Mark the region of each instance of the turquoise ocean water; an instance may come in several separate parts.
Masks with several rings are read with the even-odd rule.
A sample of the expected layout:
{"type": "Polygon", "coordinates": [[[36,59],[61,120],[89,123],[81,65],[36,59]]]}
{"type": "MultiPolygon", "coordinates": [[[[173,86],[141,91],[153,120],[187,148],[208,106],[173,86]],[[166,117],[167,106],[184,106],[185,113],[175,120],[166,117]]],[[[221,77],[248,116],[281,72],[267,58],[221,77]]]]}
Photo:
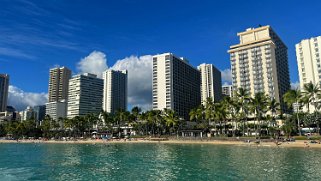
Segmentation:
{"type": "Polygon", "coordinates": [[[168,144],[157,143],[153,144],[142,144],[98,144],[94,145],[78,144],[0,144],[0,180],[104,180],[149,180],[153,181],[162,180],[268,180],[274,181],[279,180],[321,180],[321,149],[277,148],[259,147],[214,145],[168,144]]]}

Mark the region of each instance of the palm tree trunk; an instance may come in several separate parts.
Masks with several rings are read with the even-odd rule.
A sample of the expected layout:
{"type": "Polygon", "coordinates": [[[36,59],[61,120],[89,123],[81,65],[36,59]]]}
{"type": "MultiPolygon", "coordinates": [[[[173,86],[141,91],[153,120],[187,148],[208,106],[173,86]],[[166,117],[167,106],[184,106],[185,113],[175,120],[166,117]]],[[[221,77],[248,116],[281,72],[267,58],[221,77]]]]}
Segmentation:
{"type": "MultiPolygon", "coordinates": [[[[298,105],[297,108],[295,109],[297,109],[296,113],[297,121],[298,131],[300,136],[302,136],[302,134],[300,128],[300,122],[298,112],[298,105]]],[[[298,103],[299,102],[295,103],[298,104],[298,103]]]]}

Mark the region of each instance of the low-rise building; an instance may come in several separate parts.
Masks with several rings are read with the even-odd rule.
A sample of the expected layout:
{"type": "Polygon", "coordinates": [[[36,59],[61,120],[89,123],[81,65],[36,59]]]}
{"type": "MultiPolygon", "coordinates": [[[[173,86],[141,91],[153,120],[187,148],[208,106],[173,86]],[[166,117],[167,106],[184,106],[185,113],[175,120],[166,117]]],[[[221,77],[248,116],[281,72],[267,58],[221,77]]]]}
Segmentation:
{"type": "Polygon", "coordinates": [[[57,120],[61,117],[62,118],[66,118],[67,112],[67,102],[64,100],[59,101],[46,103],[46,115],[49,115],[52,119],[57,120]]]}

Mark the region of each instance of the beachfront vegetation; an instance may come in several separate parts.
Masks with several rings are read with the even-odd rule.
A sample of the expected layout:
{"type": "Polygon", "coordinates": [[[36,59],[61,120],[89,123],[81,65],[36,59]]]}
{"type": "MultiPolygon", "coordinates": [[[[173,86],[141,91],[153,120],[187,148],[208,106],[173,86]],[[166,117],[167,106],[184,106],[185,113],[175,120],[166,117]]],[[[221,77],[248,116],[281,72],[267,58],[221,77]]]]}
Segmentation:
{"type": "Polygon", "coordinates": [[[57,138],[64,137],[92,137],[92,132],[105,133],[113,137],[125,137],[123,129],[127,129],[139,136],[157,137],[164,136],[181,136],[184,130],[203,132],[202,136],[221,137],[238,137],[242,136],[269,137],[279,137],[281,134],[287,136],[301,135],[305,132],[319,134],[320,130],[321,110],[321,91],[319,86],[307,83],[302,91],[297,89],[288,91],[283,97],[284,103],[295,112],[288,114],[281,111],[280,104],[273,98],[269,97],[263,93],[256,93],[253,98],[245,89],[240,88],[234,92],[233,98],[225,97],[219,102],[214,102],[210,98],[203,104],[191,110],[189,114],[189,121],[185,121],[178,116],[174,111],[169,109],[159,110],[142,111],[140,107],[133,107],[131,111],[118,110],[113,114],[102,111],[98,114],[90,114],[83,116],[77,116],[71,119],[65,118],[60,118],[54,121],[48,114],[42,122],[37,124],[34,120],[20,121],[7,121],[0,124],[0,136],[10,136],[14,138],[29,137],[57,138]]]}

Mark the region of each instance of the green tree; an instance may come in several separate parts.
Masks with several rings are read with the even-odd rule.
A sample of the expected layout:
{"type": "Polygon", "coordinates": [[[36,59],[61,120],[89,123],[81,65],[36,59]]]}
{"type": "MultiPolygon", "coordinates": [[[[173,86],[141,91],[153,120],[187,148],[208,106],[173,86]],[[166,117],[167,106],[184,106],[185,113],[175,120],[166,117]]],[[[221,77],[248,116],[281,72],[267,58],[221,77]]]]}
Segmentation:
{"type": "Polygon", "coordinates": [[[233,134],[234,137],[236,133],[235,133],[238,128],[237,119],[238,114],[239,116],[240,110],[240,106],[236,100],[232,98],[227,96],[228,97],[224,97],[224,100],[223,98],[222,103],[226,110],[227,117],[231,119],[232,123],[234,123],[233,134]]]}
{"type": "Polygon", "coordinates": [[[283,99],[285,103],[286,103],[288,107],[293,108],[293,105],[295,102],[296,106],[296,110],[297,126],[299,134],[301,137],[300,124],[300,120],[299,116],[300,106],[302,98],[302,94],[300,90],[298,89],[294,90],[290,90],[286,92],[283,96],[283,99]]]}
{"type": "Polygon", "coordinates": [[[163,114],[164,119],[167,127],[169,128],[170,132],[171,133],[176,131],[176,135],[178,136],[178,129],[180,121],[180,120],[178,116],[175,111],[174,111],[170,109],[164,109],[163,114]]]}
{"type": "Polygon", "coordinates": [[[276,100],[275,98],[271,98],[269,102],[268,100],[268,109],[271,113],[272,114],[272,118],[270,119],[272,124],[272,127],[274,127],[276,123],[275,120],[276,122],[275,118],[277,113],[280,109],[280,105],[276,100]]]}
{"type": "Polygon", "coordinates": [[[235,92],[235,96],[238,98],[238,102],[240,106],[241,116],[240,116],[243,121],[243,137],[245,134],[245,122],[247,122],[248,115],[249,111],[249,107],[250,95],[246,89],[240,88],[235,92]]]}
{"type": "Polygon", "coordinates": [[[267,106],[267,98],[263,92],[259,92],[255,94],[253,98],[251,98],[251,102],[250,103],[254,111],[254,112],[256,119],[258,125],[256,125],[256,134],[258,133],[260,138],[261,134],[261,121],[263,116],[266,112],[267,106]]]}

